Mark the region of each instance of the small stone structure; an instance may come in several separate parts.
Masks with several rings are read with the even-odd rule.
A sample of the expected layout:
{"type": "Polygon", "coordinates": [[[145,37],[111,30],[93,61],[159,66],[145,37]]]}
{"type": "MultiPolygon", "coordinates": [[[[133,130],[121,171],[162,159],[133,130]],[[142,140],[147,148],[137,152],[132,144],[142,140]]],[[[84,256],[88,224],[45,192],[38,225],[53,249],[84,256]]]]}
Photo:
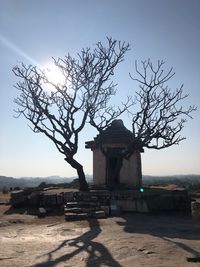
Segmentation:
{"type": "Polygon", "coordinates": [[[107,188],[111,188],[115,189],[123,186],[132,187],[140,187],[142,183],[141,162],[141,157],[140,153],[144,151],[136,139],[133,133],[127,129],[124,125],[122,120],[114,120],[111,125],[107,128],[100,134],[95,137],[93,141],[86,142],[86,148],[90,148],[93,152],[93,179],[94,185],[99,186],[105,185],[107,188]]]}

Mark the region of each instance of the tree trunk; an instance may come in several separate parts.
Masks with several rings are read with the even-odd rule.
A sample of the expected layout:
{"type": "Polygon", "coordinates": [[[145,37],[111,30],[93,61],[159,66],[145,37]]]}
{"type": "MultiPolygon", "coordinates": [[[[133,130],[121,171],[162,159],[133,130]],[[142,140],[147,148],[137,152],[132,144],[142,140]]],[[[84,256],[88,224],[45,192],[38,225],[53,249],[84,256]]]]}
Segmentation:
{"type": "Polygon", "coordinates": [[[141,187],[142,185],[142,166],[141,153],[138,153],[137,160],[138,175],[138,186],[141,187]]]}
{"type": "Polygon", "coordinates": [[[65,158],[66,161],[75,169],[76,169],[78,175],[80,187],[79,188],[80,191],[88,191],[88,185],[86,180],[85,175],[83,168],[83,166],[76,161],[76,160],[72,158],[68,159],[70,158],[65,158]]]}

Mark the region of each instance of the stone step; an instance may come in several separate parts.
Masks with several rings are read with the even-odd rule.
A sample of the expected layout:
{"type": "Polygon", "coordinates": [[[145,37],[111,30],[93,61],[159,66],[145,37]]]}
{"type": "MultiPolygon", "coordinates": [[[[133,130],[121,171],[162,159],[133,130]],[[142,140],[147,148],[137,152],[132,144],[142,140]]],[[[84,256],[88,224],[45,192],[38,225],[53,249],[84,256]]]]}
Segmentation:
{"type": "Polygon", "coordinates": [[[78,202],[67,202],[64,206],[64,207],[71,208],[76,208],[80,205],[79,204],[78,202]]]}
{"type": "Polygon", "coordinates": [[[101,203],[100,202],[84,201],[77,201],[73,202],[68,202],[64,205],[68,208],[83,207],[95,207],[100,206],[101,203]]]}
{"type": "Polygon", "coordinates": [[[101,210],[97,210],[97,211],[88,212],[78,213],[71,213],[69,212],[65,213],[65,219],[66,221],[77,220],[82,220],[90,218],[95,218],[97,219],[106,218],[106,214],[105,211],[101,210]]]}
{"type": "Polygon", "coordinates": [[[72,208],[64,207],[64,211],[66,212],[73,213],[90,212],[99,210],[102,209],[100,210],[104,210],[99,207],[74,207],[72,208]]]}
{"type": "Polygon", "coordinates": [[[106,218],[106,214],[105,211],[101,210],[93,212],[92,217],[99,219],[102,218],[106,218]]]}
{"type": "Polygon", "coordinates": [[[71,207],[73,208],[64,207],[64,211],[67,213],[79,213],[83,212],[83,209],[78,207],[71,207]]]}

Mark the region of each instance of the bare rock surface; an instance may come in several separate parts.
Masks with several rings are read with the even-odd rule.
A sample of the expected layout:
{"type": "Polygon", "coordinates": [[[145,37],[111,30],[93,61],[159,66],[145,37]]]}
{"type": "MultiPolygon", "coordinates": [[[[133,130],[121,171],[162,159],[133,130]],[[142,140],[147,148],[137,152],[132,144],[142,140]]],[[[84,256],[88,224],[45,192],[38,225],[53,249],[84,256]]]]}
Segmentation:
{"type": "Polygon", "coordinates": [[[186,259],[198,259],[200,255],[200,222],[184,216],[172,215],[129,214],[103,219],[91,219],[80,221],[65,222],[64,216],[49,216],[41,218],[23,213],[23,211],[9,212],[10,207],[1,205],[0,210],[0,266],[7,267],[44,267],[48,266],[65,267],[87,267],[91,266],[128,267],[138,267],[142,266],[155,267],[175,267],[200,266],[198,261],[189,261],[186,259]]]}

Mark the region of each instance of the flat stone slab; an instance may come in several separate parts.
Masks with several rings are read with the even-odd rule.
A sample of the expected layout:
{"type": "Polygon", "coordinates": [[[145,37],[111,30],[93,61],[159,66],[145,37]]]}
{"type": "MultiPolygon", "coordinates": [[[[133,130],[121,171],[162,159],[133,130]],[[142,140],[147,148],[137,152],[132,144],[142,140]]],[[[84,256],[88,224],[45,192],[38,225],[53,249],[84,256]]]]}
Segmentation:
{"type": "Polygon", "coordinates": [[[78,207],[69,208],[65,207],[64,209],[65,213],[82,213],[82,209],[78,207]]]}
{"type": "Polygon", "coordinates": [[[100,211],[96,211],[92,213],[92,217],[99,219],[102,218],[106,218],[106,214],[105,211],[101,210],[100,211]]]}
{"type": "Polygon", "coordinates": [[[65,208],[76,208],[79,204],[79,202],[67,202],[65,206],[67,207],[65,208]]]}

